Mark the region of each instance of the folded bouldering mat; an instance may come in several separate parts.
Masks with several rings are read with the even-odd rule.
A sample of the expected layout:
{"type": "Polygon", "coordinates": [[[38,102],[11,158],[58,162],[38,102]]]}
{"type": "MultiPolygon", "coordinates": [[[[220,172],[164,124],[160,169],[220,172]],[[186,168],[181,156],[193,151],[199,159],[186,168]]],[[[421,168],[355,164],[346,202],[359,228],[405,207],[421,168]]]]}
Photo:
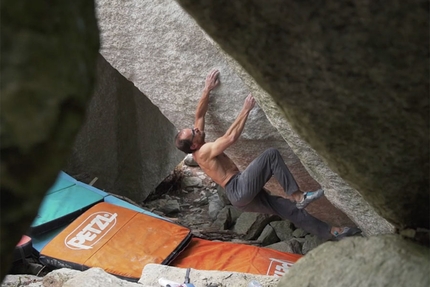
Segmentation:
{"type": "Polygon", "coordinates": [[[40,259],[41,263],[51,267],[58,268],[64,267],[79,270],[85,270],[92,267],[99,267],[112,274],[127,280],[136,281],[140,278],[143,267],[148,263],[169,264],[188,244],[192,236],[190,229],[160,218],[148,215],[137,211],[112,204],[103,202],[95,205],[81,215],[49,242],[40,252],[40,259]]]}
{"type": "Polygon", "coordinates": [[[47,194],[55,192],[62,189],[70,187],[76,184],[78,182],[75,179],[66,173],[62,171],[59,173],[56,180],[53,185],[47,192],[47,194]]]}
{"type": "Polygon", "coordinates": [[[95,204],[103,201],[103,198],[109,194],[83,183],[78,181],[63,172],[61,172],[53,185],[47,192],[39,208],[38,213],[35,219],[32,223],[28,233],[31,237],[38,235],[54,230],[71,222],[89,208],[95,204]]]}
{"type": "Polygon", "coordinates": [[[212,241],[198,238],[193,238],[188,246],[170,265],[183,268],[191,268],[203,270],[213,270],[239,272],[262,275],[277,276],[283,276],[286,272],[302,255],[278,251],[273,249],[237,243],[212,241]]]}

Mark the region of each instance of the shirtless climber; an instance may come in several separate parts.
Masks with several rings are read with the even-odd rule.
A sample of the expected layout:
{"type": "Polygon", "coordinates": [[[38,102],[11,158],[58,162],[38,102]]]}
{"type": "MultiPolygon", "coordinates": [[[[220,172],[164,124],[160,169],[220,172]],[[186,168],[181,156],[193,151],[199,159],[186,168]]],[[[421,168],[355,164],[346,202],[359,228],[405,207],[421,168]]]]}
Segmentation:
{"type": "Polygon", "coordinates": [[[274,214],[290,221],[295,225],[323,239],[330,240],[339,240],[345,237],[361,234],[361,229],[350,227],[332,227],[309,214],[304,208],[311,202],[321,197],[325,192],[321,189],[311,192],[302,192],[282,158],[279,152],[273,148],[268,149],[250,163],[250,165],[244,170],[240,172],[236,164],[223,152],[237,141],[243,130],[249,114],[255,104],[255,100],[251,94],[247,96],[240,113],[224,135],[212,142],[206,142],[204,129],[205,125],[205,115],[208,109],[209,96],[211,91],[219,85],[219,70],[212,70],[206,78],[204,89],[196,110],[194,127],[180,130],[175,138],[175,144],[178,149],[186,153],[192,153],[194,159],[205,173],[215,182],[224,188],[231,204],[241,211],[274,214]],[[273,175],[283,188],[289,199],[282,197],[270,195],[264,191],[263,186],[273,175]]]}

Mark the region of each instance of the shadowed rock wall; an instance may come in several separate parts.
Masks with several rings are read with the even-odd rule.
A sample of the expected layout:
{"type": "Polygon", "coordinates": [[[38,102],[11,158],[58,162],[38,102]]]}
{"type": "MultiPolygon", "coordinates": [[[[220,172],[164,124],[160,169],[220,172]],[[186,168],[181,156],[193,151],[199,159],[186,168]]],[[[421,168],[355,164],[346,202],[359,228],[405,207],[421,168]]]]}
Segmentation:
{"type": "Polygon", "coordinates": [[[99,41],[94,5],[93,1],[65,1],[49,2],[36,0],[27,2],[3,0],[1,4],[1,137],[1,241],[1,280],[8,270],[13,253],[14,247],[33,221],[46,190],[52,185],[70,152],[75,137],[83,120],[86,105],[92,93],[99,41]]]}
{"type": "Polygon", "coordinates": [[[86,120],[76,138],[72,153],[64,170],[79,180],[89,183],[94,177],[99,178],[93,185],[105,191],[125,196],[137,202],[143,201],[155,188],[162,180],[166,178],[183,158],[184,154],[176,149],[172,139],[178,131],[150,100],[116,70],[100,55],[98,60],[96,85],[92,99],[88,106],[86,120]]]}

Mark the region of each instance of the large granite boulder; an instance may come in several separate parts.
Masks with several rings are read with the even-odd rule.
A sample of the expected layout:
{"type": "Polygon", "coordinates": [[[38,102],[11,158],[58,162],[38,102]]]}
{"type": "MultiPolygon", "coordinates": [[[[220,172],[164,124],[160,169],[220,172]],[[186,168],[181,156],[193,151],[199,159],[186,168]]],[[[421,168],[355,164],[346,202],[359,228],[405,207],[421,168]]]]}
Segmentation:
{"type": "Polygon", "coordinates": [[[428,273],[430,266],[429,256],[430,252],[428,248],[403,239],[397,235],[382,235],[369,238],[348,238],[340,242],[332,242],[324,244],[312,250],[294,264],[288,273],[284,275],[278,286],[317,286],[321,287],[338,286],[391,286],[395,287],[412,286],[430,286],[430,277],[428,273]]]}
{"type": "MultiPolygon", "coordinates": [[[[237,162],[240,168],[246,167],[252,159],[268,147],[278,148],[302,189],[306,191],[316,189],[321,185],[325,188],[327,196],[342,212],[335,208],[325,197],[307,209],[313,214],[332,225],[359,225],[368,235],[392,232],[392,228],[386,221],[376,214],[358,193],[329,168],[307,144],[299,138],[278,108],[272,98],[258,86],[252,78],[207,35],[203,32],[193,19],[186,14],[174,0],[150,1],[133,1],[126,5],[121,1],[98,0],[97,3],[102,42],[101,53],[119,72],[136,85],[161,111],[178,128],[190,127],[193,123],[195,108],[200,96],[206,74],[215,67],[221,71],[221,85],[213,93],[208,111],[206,129],[209,141],[223,134],[236,117],[247,94],[251,92],[257,97],[260,108],[256,108],[251,114],[240,142],[226,151],[237,162]]],[[[275,194],[282,194],[281,187],[274,181],[270,181],[266,188],[275,194]]]]}
{"type": "Polygon", "coordinates": [[[88,183],[97,178],[94,186],[106,191],[128,197],[137,202],[143,201],[174,169],[184,157],[183,153],[177,150],[173,144],[173,138],[178,130],[159,110],[156,106],[129,81],[110,65],[103,57],[99,55],[96,83],[93,96],[88,106],[86,119],[77,137],[66,166],[64,170],[77,179],[88,183]]]}
{"type": "Polygon", "coordinates": [[[45,192],[55,180],[59,171],[63,166],[70,151],[75,137],[83,121],[87,102],[92,94],[99,41],[94,2],[85,0],[50,2],[37,0],[28,2],[3,0],[1,4],[1,111],[1,217],[1,250],[1,279],[9,269],[15,245],[26,231],[33,220],[45,192]]]}

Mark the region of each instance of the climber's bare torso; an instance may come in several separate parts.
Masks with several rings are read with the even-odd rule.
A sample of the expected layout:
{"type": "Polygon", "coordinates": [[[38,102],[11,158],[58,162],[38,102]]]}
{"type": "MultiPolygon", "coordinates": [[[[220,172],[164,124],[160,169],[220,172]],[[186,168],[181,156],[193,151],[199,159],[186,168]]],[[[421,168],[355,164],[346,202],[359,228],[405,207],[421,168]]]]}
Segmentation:
{"type": "Polygon", "coordinates": [[[205,153],[212,143],[205,143],[201,148],[193,153],[194,160],[198,163],[200,167],[214,182],[218,184],[224,188],[225,186],[231,178],[233,176],[239,172],[239,170],[235,163],[227,156],[224,152],[214,157],[208,156],[207,152],[205,153]]]}

